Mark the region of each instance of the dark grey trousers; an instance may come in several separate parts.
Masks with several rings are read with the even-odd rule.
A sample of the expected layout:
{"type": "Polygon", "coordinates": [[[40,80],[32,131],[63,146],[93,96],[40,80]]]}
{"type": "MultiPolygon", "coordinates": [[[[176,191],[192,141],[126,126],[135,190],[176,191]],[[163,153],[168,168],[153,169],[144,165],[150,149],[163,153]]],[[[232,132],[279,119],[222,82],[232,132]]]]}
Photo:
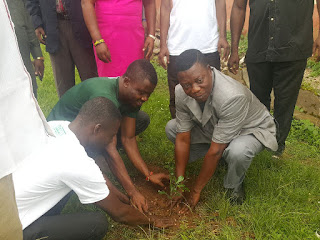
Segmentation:
{"type": "Polygon", "coordinates": [[[49,239],[56,240],[100,240],[106,235],[108,228],[108,222],[106,217],[104,213],[98,212],[88,212],[69,214],[60,214],[65,205],[73,192],[69,192],[59,203],[57,203],[54,207],[26,228],[23,231],[23,239],[26,240],[49,239]]]}
{"type": "MultiPolygon", "coordinates": [[[[265,148],[262,143],[251,134],[249,135],[239,136],[231,141],[228,146],[224,151],[222,157],[228,165],[228,170],[224,178],[224,187],[228,189],[239,189],[239,188],[244,180],[247,171],[254,157],[265,148]]],[[[195,161],[205,156],[211,146],[211,142],[205,143],[193,143],[191,138],[190,152],[189,157],[189,162],[195,161]]],[[[167,123],[165,131],[167,136],[169,140],[175,144],[176,134],[177,136],[176,125],[176,119],[172,119],[167,123]]],[[[194,131],[199,131],[199,127],[195,127],[191,131],[191,136],[194,131]]]]}
{"type": "Polygon", "coordinates": [[[298,95],[307,61],[305,58],[304,60],[285,62],[273,62],[251,63],[247,63],[247,66],[250,83],[250,89],[263,104],[270,110],[270,103],[271,99],[270,95],[273,88],[274,90],[274,94],[275,98],[274,103],[274,116],[279,125],[279,135],[277,140],[279,146],[278,151],[281,152],[285,149],[285,141],[290,131],[293,114],[298,95]]]}
{"type": "Polygon", "coordinates": [[[60,97],[69,89],[75,85],[75,66],[77,67],[81,80],[82,81],[94,77],[98,76],[94,53],[92,48],[84,48],[79,41],[76,40],[73,34],[72,29],[71,22],[68,20],[62,20],[58,19],[59,37],[59,47],[58,51],[50,55],[51,62],[57,90],[60,97]]]}

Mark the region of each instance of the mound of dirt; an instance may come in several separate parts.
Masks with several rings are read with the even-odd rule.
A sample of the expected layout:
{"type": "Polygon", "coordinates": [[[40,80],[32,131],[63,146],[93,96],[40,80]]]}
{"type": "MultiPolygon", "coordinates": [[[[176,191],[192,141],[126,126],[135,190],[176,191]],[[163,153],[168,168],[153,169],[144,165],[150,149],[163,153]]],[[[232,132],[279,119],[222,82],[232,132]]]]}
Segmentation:
{"type": "MultiPolygon", "coordinates": [[[[158,190],[163,190],[169,193],[169,182],[165,182],[165,189],[162,189],[158,186],[154,185],[141,176],[140,176],[133,179],[134,182],[137,189],[144,195],[148,202],[149,210],[150,214],[153,215],[163,217],[167,217],[173,220],[175,224],[175,227],[179,227],[179,226],[182,221],[188,224],[191,228],[195,219],[199,219],[201,217],[194,211],[189,211],[184,214],[179,213],[179,207],[171,207],[171,202],[167,195],[159,194],[158,190]]],[[[155,173],[162,172],[166,172],[168,171],[156,166],[152,166],[148,168],[155,173]]],[[[192,181],[188,181],[187,186],[190,189],[192,181]]]]}

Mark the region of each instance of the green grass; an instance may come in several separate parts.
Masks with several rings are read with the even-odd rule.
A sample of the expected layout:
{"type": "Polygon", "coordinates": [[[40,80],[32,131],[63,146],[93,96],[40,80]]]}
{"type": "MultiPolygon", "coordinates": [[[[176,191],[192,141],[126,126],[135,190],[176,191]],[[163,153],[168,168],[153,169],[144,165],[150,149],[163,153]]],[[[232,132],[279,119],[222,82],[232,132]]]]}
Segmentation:
{"type": "MultiPolygon", "coordinates": [[[[246,34],[245,36],[241,34],[239,44],[238,51],[239,57],[240,59],[245,56],[247,49],[248,45],[248,41],[247,36],[246,34]]],[[[227,39],[230,44],[231,42],[231,33],[229,30],[227,33],[227,39]]]]}
{"type": "MultiPolygon", "coordinates": [[[[287,142],[287,148],[282,158],[278,159],[273,159],[270,152],[264,151],[256,157],[247,173],[245,181],[247,198],[243,206],[231,206],[226,199],[222,185],[225,169],[220,168],[203,190],[199,204],[195,211],[200,215],[200,219],[195,218],[192,229],[186,223],[182,223],[179,229],[154,230],[146,228],[130,227],[110,221],[110,231],[105,239],[224,239],[228,240],[249,239],[304,239],[316,239],[315,231],[320,228],[320,152],[318,144],[319,140],[319,129],[303,122],[295,121],[290,135],[287,142]]],[[[166,73],[162,68],[155,64],[159,79],[159,84],[147,103],[142,108],[151,116],[151,124],[145,132],[139,137],[139,145],[141,153],[147,163],[164,167],[173,166],[174,162],[173,145],[167,139],[164,131],[166,123],[170,118],[168,106],[169,102],[166,73]]],[[[45,76],[43,82],[39,82],[39,103],[46,116],[58,99],[54,83],[49,57],[45,53],[46,63],[45,76]]],[[[65,210],[67,212],[85,210],[95,210],[94,206],[82,206],[75,196],[69,202],[65,210]]],[[[190,165],[187,170],[189,176],[198,174],[202,161],[190,165]]],[[[131,175],[136,175],[138,172],[129,170],[131,175]]]]}
{"type": "Polygon", "coordinates": [[[309,58],[307,62],[307,67],[311,69],[312,71],[310,75],[312,77],[316,77],[320,75],[320,63],[319,61],[315,61],[315,59],[313,58],[309,58]]]}

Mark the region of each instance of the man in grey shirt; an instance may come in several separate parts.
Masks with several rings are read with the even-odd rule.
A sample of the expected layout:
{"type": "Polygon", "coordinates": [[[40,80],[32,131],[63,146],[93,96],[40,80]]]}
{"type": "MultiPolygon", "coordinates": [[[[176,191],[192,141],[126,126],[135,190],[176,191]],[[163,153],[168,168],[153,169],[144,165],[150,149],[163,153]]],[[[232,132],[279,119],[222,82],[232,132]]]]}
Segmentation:
{"type": "MultiPolygon", "coordinates": [[[[199,50],[192,49],[184,52],[177,58],[177,65],[179,85],[175,88],[176,100],[176,118],[168,122],[166,128],[167,137],[175,144],[176,177],[184,176],[187,163],[194,161],[204,156],[202,167],[194,185],[187,200],[191,207],[195,206],[199,200],[201,191],[210,179],[215,171],[220,158],[224,159],[228,165],[228,170],[224,179],[224,186],[230,194],[230,199],[232,203],[242,204],[245,198],[243,186],[243,180],[253,158],[266,147],[275,151],[278,147],[276,139],[276,127],[273,118],[263,104],[243,85],[209,66],[203,54],[199,50]]],[[[178,204],[182,199],[181,197],[176,199],[178,204]]]]}

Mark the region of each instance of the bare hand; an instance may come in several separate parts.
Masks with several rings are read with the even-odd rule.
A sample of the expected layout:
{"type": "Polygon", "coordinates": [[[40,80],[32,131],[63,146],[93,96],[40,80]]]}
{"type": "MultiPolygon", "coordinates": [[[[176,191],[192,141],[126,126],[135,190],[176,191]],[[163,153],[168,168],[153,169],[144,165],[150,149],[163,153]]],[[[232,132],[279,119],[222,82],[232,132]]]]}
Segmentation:
{"type": "Polygon", "coordinates": [[[153,225],[158,228],[166,228],[174,225],[174,223],[172,219],[170,218],[162,218],[154,216],[152,216],[150,220],[151,220],[152,223],[153,221],[153,225]]]}
{"type": "Polygon", "coordinates": [[[35,75],[39,77],[40,80],[42,80],[44,75],[44,61],[39,59],[35,59],[33,63],[34,65],[35,71],[35,75]]]}
{"type": "Polygon", "coordinates": [[[117,191],[116,194],[119,199],[122,203],[129,204],[130,204],[130,200],[126,195],[119,191],[117,191]]]}
{"type": "Polygon", "coordinates": [[[313,46],[313,55],[317,55],[316,54],[318,55],[318,60],[320,56],[320,35],[318,35],[317,39],[314,41],[313,46]]]}
{"type": "Polygon", "coordinates": [[[44,44],[44,45],[46,44],[45,40],[47,36],[46,35],[44,29],[41,27],[37,27],[39,28],[35,29],[35,33],[40,43],[44,44]]]}
{"type": "Polygon", "coordinates": [[[182,203],[183,205],[183,201],[185,198],[181,189],[176,190],[178,191],[172,198],[169,203],[167,207],[170,207],[170,211],[171,210],[176,207],[179,209],[180,209],[181,205],[182,203]]]}
{"type": "Polygon", "coordinates": [[[167,69],[167,63],[168,65],[170,61],[169,56],[169,52],[167,46],[162,46],[161,45],[160,50],[159,57],[158,55],[160,65],[165,69],[167,69]]]}
{"type": "Polygon", "coordinates": [[[154,174],[149,177],[149,180],[153,183],[158,185],[162,187],[166,187],[165,186],[163,183],[164,180],[169,180],[170,178],[168,174],[162,173],[156,173],[158,174],[154,174]]]}
{"type": "Polygon", "coordinates": [[[187,199],[187,201],[184,206],[183,206],[179,212],[180,213],[184,214],[185,213],[189,211],[189,210],[193,210],[199,201],[200,199],[200,192],[198,192],[192,191],[187,199]]]}
{"type": "Polygon", "coordinates": [[[131,196],[131,204],[137,208],[141,213],[147,212],[148,210],[148,205],[146,200],[142,194],[137,191],[131,196]]]}
{"type": "Polygon", "coordinates": [[[148,50],[147,51],[147,52],[145,56],[145,59],[150,60],[150,59],[152,55],[154,46],[154,42],[155,40],[148,36],[147,36],[145,40],[145,42],[143,50],[144,51],[148,50]]]}
{"type": "Polygon", "coordinates": [[[237,51],[236,53],[232,52],[228,61],[228,68],[231,73],[236,74],[237,74],[238,68],[239,70],[239,57],[237,51]]]}
{"type": "Polygon", "coordinates": [[[220,55],[224,61],[227,61],[230,53],[230,46],[226,38],[219,38],[218,45],[218,51],[220,55]],[[221,55],[222,53],[222,48],[223,50],[223,55],[221,55]]]}
{"type": "Polygon", "coordinates": [[[106,44],[105,43],[101,43],[99,44],[95,47],[96,49],[96,53],[99,59],[104,62],[107,63],[111,62],[111,57],[110,52],[106,44]]]}

